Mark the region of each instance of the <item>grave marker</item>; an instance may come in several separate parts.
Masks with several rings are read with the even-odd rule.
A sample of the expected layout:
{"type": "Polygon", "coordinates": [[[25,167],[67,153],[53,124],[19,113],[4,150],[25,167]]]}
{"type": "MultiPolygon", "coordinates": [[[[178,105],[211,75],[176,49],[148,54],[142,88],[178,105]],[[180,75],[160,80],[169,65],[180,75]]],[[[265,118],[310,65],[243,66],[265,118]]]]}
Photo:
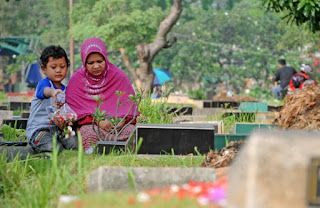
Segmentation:
{"type": "Polygon", "coordinates": [[[320,158],[320,134],[313,132],[285,131],[266,131],[259,133],[253,133],[233,163],[229,172],[228,183],[228,208],[274,208],[278,207],[285,208],[305,208],[309,207],[310,199],[315,203],[319,203],[318,192],[309,192],[308,187],[320,187],[315,183],[319,182],[317,176],[308,184],[309,178],[310,164],[313,158],[320,158]]]}
{"type": "Polygon", "coordinates": [[[138,124],[136,127],[136,144],[138,144],[139,137],[143,137],[143,141],[141,146],[138,152],[140,154],[171,154],[172,150],[174,151],[174,154],[184,154],[195,153],[195,146],[200,153],[207,153],[210,149],[214,149],[214,125],[201,125],[173,124],[138,124]]]}
{"type": "Polygon", "coordinates": [[[190,181],[194,181],[207,182],[216,180],[215,169],[213,168],[189,168],[167,167],[108,167],[104,166],[99,168],[88,176],[88,191],[91,192],[114,191],[130,191],[130,175],[132,176],[131,180],[134,180],[137,190],[143,190],[157,188],[161,188],[166,187],[172,185],[178,185],[186,183],[190,181]]]}

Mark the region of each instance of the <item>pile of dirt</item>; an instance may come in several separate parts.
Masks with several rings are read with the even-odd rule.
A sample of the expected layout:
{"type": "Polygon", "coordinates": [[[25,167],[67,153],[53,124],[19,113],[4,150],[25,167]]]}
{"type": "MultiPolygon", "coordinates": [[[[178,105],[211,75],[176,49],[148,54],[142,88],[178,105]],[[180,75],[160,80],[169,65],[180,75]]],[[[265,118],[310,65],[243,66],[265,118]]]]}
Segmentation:
{"type": "Polygon", "coordinates": [[[220,101],[226,101],[243,102],[256,102],[256,99],[252,97],[248,96],[228,96],[226,92],[221,92],[217,94],[218,95],[213,96],[213,100],[220,101]]]}
{"type": "Polygon", "coordinates": [[[245,142],[242,140],[240,141],[233,141],[228,144],[228,145],[217,152],[213,152],[213,151],[210,152],[206,155],[205,160],[201,165],[203,167],[209,167],[220,168],[228,166],[237,154],[240,148],[245,142]]]}
{"type": "Polygon", "coordinates": [[[291,95],[287,95],[284,106],[280,112],[278,116],[273,123],[277,125],[281,128],[290,129],[313,130],[320,131],[320,87],[313,85],[308,85],[303,89],[295,94],[291,95]]]}

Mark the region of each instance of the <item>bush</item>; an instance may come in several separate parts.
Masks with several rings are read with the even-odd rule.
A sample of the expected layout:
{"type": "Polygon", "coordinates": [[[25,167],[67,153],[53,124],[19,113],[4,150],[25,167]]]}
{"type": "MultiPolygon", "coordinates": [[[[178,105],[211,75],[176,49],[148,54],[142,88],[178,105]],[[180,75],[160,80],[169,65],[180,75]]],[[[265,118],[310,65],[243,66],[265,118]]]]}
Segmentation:
{"type": "Polygon", "coordinates": [[[193,90],[188,91],[188,96],[193,99],[202,100],[204,100],[206,97],[204,92],[200,87],[199,89],[193,90]]]}

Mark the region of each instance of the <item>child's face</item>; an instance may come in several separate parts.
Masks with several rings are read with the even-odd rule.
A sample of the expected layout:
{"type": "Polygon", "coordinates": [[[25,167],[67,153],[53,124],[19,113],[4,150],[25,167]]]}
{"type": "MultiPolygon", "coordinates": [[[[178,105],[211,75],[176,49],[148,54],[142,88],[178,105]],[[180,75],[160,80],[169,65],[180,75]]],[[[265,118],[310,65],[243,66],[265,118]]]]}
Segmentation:
{"type": "Polygon", "coordinates": [[[52,57],[50,57],[46,67],[42,66],[41,67],[42,71],[52,82],[56,87],[61,87],[61,81],[66,77],[67,71],[68,70],[67,63],[64,57],[56,59],[52,57]]]}

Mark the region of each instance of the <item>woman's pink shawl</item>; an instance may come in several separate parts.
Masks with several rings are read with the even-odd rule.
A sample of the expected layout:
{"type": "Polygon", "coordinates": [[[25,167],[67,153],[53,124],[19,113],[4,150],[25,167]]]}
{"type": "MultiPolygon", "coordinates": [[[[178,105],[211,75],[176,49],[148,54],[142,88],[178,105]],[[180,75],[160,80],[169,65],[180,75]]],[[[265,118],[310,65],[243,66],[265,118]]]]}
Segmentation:
{"type": "MultiPolygon", "coordinates": [[[[91,115],[95,112],[96,102],[91,96],[98,96],[102,97],[104,101],[102,106],[100,107],[100,111],[104,110],[111,116],[116,116],[117,101],[118,97],[114,92],[119,91],[126,93],[120,97],[121,106],[118,109],[118,118],[122,118],[128,113],[131,106],[132,106],[132,102],[128,102],[130,93],[135,96],[135,94],[130,81],[125,72],[115,66],[108,61],[106,47],[103,41],[98,38],[89,38],[82,43],[81,50],[81,55],[83,66],[76,71],[71,78],[68,84],[66,92],[66,102],[76,113],[78,117],[78,120],[88,115],[91,115]],[[97,52],[104,56],[106,63],[106,67],[104,72],[100,76],[96,77],[89,73],[85,66],[86,60],[89,54],[94,52],[97,52]]],[[[132,109],[127,118],[133,118],[136,104],[132,109]]],[[[140,112],[136,111],[136,116],[138,116],[140,112]]]]}

